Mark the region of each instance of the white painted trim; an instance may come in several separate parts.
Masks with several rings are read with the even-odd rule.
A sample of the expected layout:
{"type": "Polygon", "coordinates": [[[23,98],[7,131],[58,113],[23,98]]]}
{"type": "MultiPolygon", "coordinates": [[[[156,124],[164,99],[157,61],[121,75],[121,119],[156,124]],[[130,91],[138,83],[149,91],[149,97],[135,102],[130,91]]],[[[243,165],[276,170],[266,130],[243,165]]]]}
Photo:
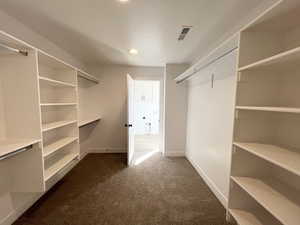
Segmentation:
{"type": "Polygon", "coordinates": [[[226,210],[227,208],[228,202],[228,198],[221,192],[217,186],[206,174],[192,159],[187,153],[186,156],[187,159],[199,174],[203,179],[205,182],[209,187],[214,194],[222,204],[226,210]]]}
{"type": "Polygon", "coordinates": [[[183,151],[166,151],[164,155],[166,157],[185,157],[185,152],[183,151]]]}
{"type": "Polygon", "coordinates": [[[91,152],[88,151],[84,152],[81,154],[80,155],[80,160],[84,159],[84,158],[91,152]]]}
{"type": "Polygon", "coordinates": [[[90,150],[89,148],[89,153],[127,153],[127,149],[123,148],[91,148],[90,150]]]}

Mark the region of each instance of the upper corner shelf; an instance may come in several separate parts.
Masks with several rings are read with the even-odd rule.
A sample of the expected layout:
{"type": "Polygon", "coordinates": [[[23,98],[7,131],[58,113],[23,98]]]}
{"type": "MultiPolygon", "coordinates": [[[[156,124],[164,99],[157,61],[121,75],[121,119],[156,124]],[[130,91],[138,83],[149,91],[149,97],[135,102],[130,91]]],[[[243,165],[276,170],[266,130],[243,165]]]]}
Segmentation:
{"type": "Polygon", "coordinates": [[[300,47],[298,47],[278,54],[251,64],[246,66],[245,66],[239,68],[239,72],[241,72],[247,70],[260,68],[265,67],[270,65],[286,63],[292,63],[298,61],[300,58],[300,47]]]}
{"type": "Polygon", "coordinates": [[[236,109],[241,110],[259,111],[273,112],[290,113],[300,113],[300,108],[281,107],[262,107],[246,106],[236,106],[236,109]]]}
{"type": "Polygon", "coordinates": [[[95,77],[81,70],[77,70],[78,77],[79,76],[83,78],[91,81],[98,84],[99,82],[99,80],[95,77]]]}
{"type": "Polygon", "coordinates": [[[99,116],[94,118],[88,119],[86,119],[79,122],[78,125],[80,127],[86,126],[87,125],[101,120],[101,117],[99,116]]]}

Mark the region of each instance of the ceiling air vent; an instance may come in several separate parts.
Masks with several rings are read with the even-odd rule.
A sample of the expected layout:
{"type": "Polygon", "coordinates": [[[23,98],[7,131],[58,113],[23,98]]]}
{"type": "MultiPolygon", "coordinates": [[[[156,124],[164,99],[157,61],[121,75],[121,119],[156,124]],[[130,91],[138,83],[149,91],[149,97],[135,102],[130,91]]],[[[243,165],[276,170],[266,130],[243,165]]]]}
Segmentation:
{"type": "Polygon", "coordinates": [[[191,30],[192,26],[183,26],[183,28],[178,38],[178,41],[180,41],[184,40],[186,36],[189,32],[191,30]]]}

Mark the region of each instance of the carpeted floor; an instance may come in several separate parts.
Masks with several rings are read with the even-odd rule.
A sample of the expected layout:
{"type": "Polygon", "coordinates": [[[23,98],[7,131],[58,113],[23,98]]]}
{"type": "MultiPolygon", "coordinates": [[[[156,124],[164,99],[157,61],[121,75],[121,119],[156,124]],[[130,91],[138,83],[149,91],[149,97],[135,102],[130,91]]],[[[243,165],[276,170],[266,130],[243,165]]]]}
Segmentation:
{"type": "Polygon", "coordinates": [[[53,188],[18,220],[14,225],[226,225],[225,210],[186,159],[182,158],[164,158],[158,153],[136,167],[126,168],[126,155],[116,154],[90,154],[77,165],[66,177],[53,188]]]}

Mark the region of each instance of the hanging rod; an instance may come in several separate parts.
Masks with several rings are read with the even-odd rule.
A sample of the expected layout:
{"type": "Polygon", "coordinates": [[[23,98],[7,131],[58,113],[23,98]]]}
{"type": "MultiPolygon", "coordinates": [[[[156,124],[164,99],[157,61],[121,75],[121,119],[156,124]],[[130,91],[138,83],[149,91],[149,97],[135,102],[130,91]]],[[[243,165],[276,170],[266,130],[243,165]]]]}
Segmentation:
{"type": "Polygon", "coordinates": [[[6,154],[2,156],[0,156],[0,161],[14,156],[18,154],[29,150],[32,149],[33,145],[29,145],[29,146],[22,148],[12,152],[6,154]]]}
{"type": "Polygon", "coordinates": [[[24,56],[28,56],[28,52],[23,50],[17,49],[4,44],[0,43],[0,46],[6,49],[20,54],[24,56]]]}
{"type": "Polygon", "coordinates": [[[239,48],[237,46],[233,48],[216,58],[212,60],[204,65],[197,69],[195,68],[193,72],[181,80],[180,80],[176,82],[177,84],[181,83],[190,78],[195,74],[202,70],[203,69],[214,63],[231,53],[237,49],[239,48]]]}

